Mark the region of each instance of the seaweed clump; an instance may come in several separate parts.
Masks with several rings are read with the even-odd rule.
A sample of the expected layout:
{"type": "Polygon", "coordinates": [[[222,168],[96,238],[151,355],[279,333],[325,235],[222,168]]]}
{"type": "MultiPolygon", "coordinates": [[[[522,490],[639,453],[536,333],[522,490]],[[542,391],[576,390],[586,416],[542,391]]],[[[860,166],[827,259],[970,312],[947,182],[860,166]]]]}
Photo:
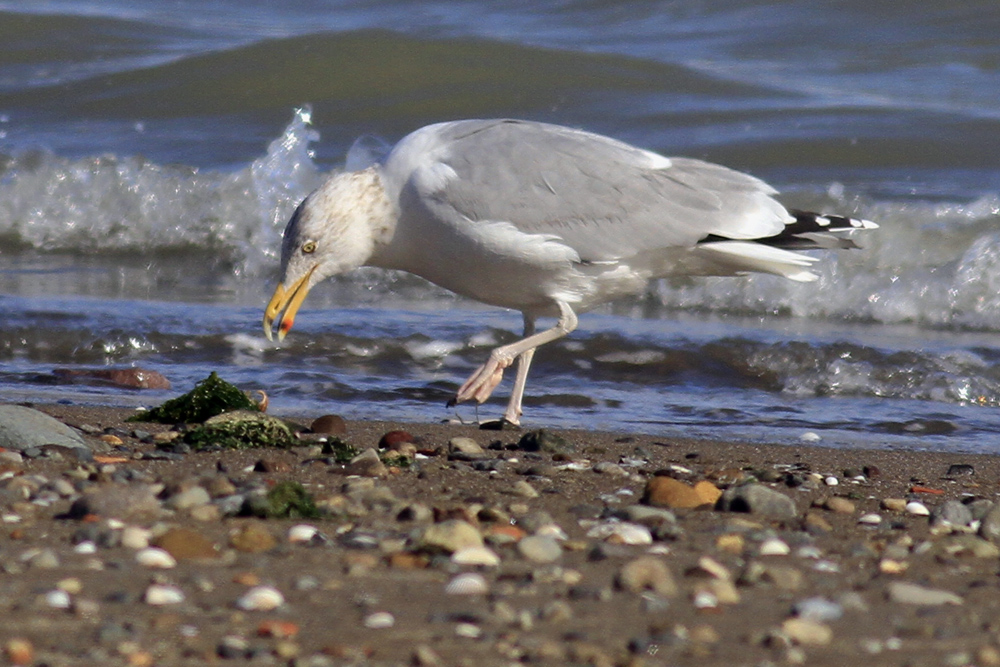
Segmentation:
{"type": "Polygon", "coordinates": [[[165,402],[160,406],[130,417],[128,421],[154,422],[170,424],[185,423],[200,423],[222,413],[237,410],[260,411],[256,403],[245,393],[233,385],[223,380],[213,371],[207,378],[201,381],[189,392],[165,402]]]}
{"type": "Polygon", "coordinates": [[[262,518],[281,518],[312,519],[319,518],[321,514],[312,497],[300,482],[292,481],[284,481],[275,485],[265,496],[249,499],[244,507],[244,513],[262,518]]]}
{"type": "Polygon", "coordinates": [[[296,441],[291,429],[281,420],[256,412],[238,410],[211,417],[203,424],[186,432],[183,440],[196,451],[211,448],[243,449],[260,447],[288,448],[294,445],[296,441]]]}

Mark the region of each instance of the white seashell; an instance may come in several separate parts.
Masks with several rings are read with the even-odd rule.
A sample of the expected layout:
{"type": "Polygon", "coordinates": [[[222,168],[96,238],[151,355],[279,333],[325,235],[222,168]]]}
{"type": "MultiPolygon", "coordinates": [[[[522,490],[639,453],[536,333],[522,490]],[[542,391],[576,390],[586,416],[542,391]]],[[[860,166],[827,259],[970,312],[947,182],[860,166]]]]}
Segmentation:
{"type": "Polygon", "coordinates": [[[905,511],[910,514],[920,516],[928,516],[930,513],[929,509],[922,503],[918,501],[911,501],[906,504],[905,511]]]}
{"type": "Polygon", "coordinates": [[[275,609],[284,603],[284,598],[281,592],[275,588],[268,586],[257,586],[249,590],[237,599],[236,606],[241,609],[247,611],[269,611],[275,609]]]}
{"type": "Polygon", "coordinates": [[[483,576],[477,573],[464,573],[458,575],[450,581],[445,588],[445,592],[449,594],[460,595],[482,595],[488,593],[489,589],[488,584],[483,576]]]}
{"type": "Polygon", "coordinates": [[[177,586],[154,584],[146,588],[144,599],[147,604],[155,606],[161,606],[182,603],[185,599],[184,593],[177,586]]]}
{"type": "Polygon", "coordinates": [[[862,516],[858,518],[858,523],[868,525],[876,525],[880,524],[882,520],[881,516],[875,513],[870,513],[862,516]]]}
{"type": "Polygon", "coordinates": [[[45,602],[49,607],[57,609],[68,609],[71,605],[71,597],[69,593],[63,590],[55,589],[45,594],[45,602]]]}
{"type": "Polygon", "coordinates": [[[719,606],[719,602],[717,596],[706,590],[695,592],[693,599],[693,605],[698,609],[712,609],[719,606]]]}
{"type": "Polygon", "coordinates": [[[451,559],[452,562],[460,565],[467,565],[493,567],[498,566],[501,562],[499,556],[493,551],[487,547],[473,546],[460,549],[452,554],[451,559]]]}
{"type": "Polygon", "coordinates": [[[383,629],[393,627],[395,620],[392,614],[388,612],[374,612],[366,617],[364,620],[364,626],[373,629],[383,629]]]}
{"type": "Polygon", "coordinates": [[[822,439],[821,436],[814,432],[804,432],[798,437],[801,442],[811,443],[818,442],[822,439]]]}
{"type": "Polygon", "coordinates": [[[136,552],[135,558],[136,562],[145,567],[161,569],[168,569],[176,567],[177,563],[173,556],[165,550],[157,547],[147,547],[136,552]]]}
{"type": "Polygon", "coordinates": [[[136,550],[143,549],[149,546],[149,541],[151,537],[151,531],[142,527],[134,526],[127,526],[122,530],[121,539],[121,543],[124,547],[136,550]]]}
{"type": "Polygon", "coordinates": [[[91,541],[84,541],[79,543],[74,546],[73,551],[78,554],[87,554],[87,555],[96,553],[97,549],[96,544],[91,541]]]}
{"type": "Polygon", "coordinates": [[[536,535],[547,536],[551,537],[557,540],[564,541],[568,539],[568,536],[562,528],[555,524],[545,524],[537,529],[535,532],[536,535]]]}
{"type": "Polygon", "coordinates": [[[834,476],[829,476],[824,479],[824,481],[827,486],[834,486],[839,485],[839,479],[834,476]]]}
{"type": "Polygon", "coordinates": [[[316,527],[306,524],[298,524],[290,528],[288,534],[288,541],[294,543],[303,543],[311,541],[318,532],[316,527]]]}
{"type": "Polygon", "coordinates": [[[652,543],[652,536],[650,530],[643,525],[625,522],[605,522],[596,525],[587,532],[588,537],[629,545],[644,545],[652,543]]]}
{"type": "Polygon", "coordinates": [[[783,541],[777,538],[769,538],[760,544],[759,551],[759,555],[766,556],[781,556],[788,555],[791,551],[789,545],[783,541]]]}
{"type": "Polygon", "coordinates": [[[482,635],[482,628],[471,623],[458,623],[455,627],[455,632],[456,636],[465,638],[476,639],[482,635]]]}

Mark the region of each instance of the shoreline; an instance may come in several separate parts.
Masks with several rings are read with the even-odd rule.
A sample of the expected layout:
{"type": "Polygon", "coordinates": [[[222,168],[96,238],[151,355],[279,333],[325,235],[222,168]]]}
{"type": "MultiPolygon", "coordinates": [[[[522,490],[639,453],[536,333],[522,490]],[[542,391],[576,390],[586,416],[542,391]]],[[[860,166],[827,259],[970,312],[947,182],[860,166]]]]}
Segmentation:
{"type": "Polygon", "coordinates": [[[0,633],[6,654],[17,639],[32,646],[34,664],[183,665],[257,656],[268,664],[323,666],[347,664],[496,665],[516,664],[673,665],[843,664],[858,659],[881,665],[1000,664],[1000,587],[996,575],[1000,552],[990,539],[975,536],[1000,489],[1000,458],[981,454],[773,445],[666,438],[636,434],[551,430],[567,442],[551,451],[526,451],[517,445],[525,431],[482,431],[470,425],[347,421],[345,439],[360,449],[375,447],[387,431],[407,430],[424,458],[371,476],[351,476],[308,444],[287,450],[255,449],[164,454],[151,440],[169,426],[123,422],[133,409],[51,404],[34,406],[106,446],[94,463],[55,457],[8,457],[0,487],[4,520],[0,534],[0,606],[10,619],[0,633]],[[671,477],[687,486],[702,482],[723,493],[753,481],[793,507],[788,514],[661,506],[642,501],[652,480],[671,477]],[[314,519],[255,518],[226,513],[232,498],[299,481],[323,511],[314,519]],[[181,535],[184,548],[211,545],[198,555],[179,553],[172,567],[158,570],[139,564],[135,544],[122,544],[124,534],[181,535]],[[466,529],[481,561],[463,564],[455,545],[431,544],[430,527],[466,529]],[[256,586],[274,587],[284,602],[273,609],[244,609],[238,601],[256,586]],[[980,513],[979,524],[944,525],[940,513],[958,504],[980,513]],[[161,605],[148,602],[152,586],[174,587],[183,600],[161,605]],[[298,543],[291,537],[297,524],[309,524],[320,536],[298,543]],[[92,504],[83,519],[63,518],[82,496],[92,504]],[[932,516],[911,513],[889,501],[918,501],[932,516]],[[483,454],[459,453],[455,438],[471,439],[483,454]],[[187,506],[180,498],[201,493],[203,502],[187,506]],[[77,550],[87,540],[94,543],[92,554],[77,550]]]}

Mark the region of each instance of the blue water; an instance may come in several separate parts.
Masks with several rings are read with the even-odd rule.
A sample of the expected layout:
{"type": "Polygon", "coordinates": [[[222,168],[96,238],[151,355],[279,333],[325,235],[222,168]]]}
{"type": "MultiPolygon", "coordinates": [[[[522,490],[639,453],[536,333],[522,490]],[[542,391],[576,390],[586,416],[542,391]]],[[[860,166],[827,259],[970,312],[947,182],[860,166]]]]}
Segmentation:
{"type": "MultiPolygon", "coordinates": [[[[538,353],[527,393],[525,424],[589,427],[794,443],[808,431],[834,446],[994,450],[1000,443],[1000,210],[1000,8],[988,3],[876,5],[871,3],[593,2],[488,3],[151,1],[0,3],[0,400],[59,400],[142,406],[185,390],[213,369],[245,388],[268,390],[274,412],[308,415],[331,411],[358,418],[439,419],[455,416],[443,403],[494,344],[512,339],[521,317],[465,301],[412,277],[367,269],[315,290],[283,347],[267,344],[260,332],[261,309],[275,283],[280,232],[290,211],[328,170],[340,167],[355,137],[371,133],[391,143],[425,123],[464,117],[524,117],[583,127],[670,155],[696,156],[750,172],[778,186],[789,205],[860,215],[880,223],[858,251],[825,257],[819,283],[800,285],[769,276],[656,283],[643,295],[583,317],[580,331],[538,353]],[[155,367],[175,383],[171,392],[135,392],[99,386],[54,384],[53,369],[108,366],[155,367]]],[[[500,414],[508,384],[479,415],[500,414]]]]}

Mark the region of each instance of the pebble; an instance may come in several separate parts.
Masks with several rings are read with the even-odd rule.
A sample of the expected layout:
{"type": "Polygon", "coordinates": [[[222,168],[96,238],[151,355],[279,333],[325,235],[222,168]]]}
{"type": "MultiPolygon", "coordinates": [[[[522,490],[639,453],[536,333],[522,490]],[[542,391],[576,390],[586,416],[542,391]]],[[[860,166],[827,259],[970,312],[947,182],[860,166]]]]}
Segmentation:
{"type": "Polygon", "coordinates": [[[668,476],[655,476],[647,482],[641,502],[648,505],[673,509],[685,509],[714,504],[722,492],[710,482],[704,480],[693,486],[668,476]]]}
{"type": "Polygon", "coordinates": [[[995,542],[1000,541],[1000,505],[991,509],[982,519],[978,531],[979,535],[985,539],[995,542]]]}
{"type": "Polygon", "coordinates": [[[871,525],[873,526],[881,524],[882,520],[881,516],[875,513],[867,513],[858,518],[858,523],[864,525],[871,525]]]}
{"type": "Polygon", "coordinates": [[[229,542],[232,547],[238,551],[245,553],[261,553],[269,551],[277,546],[278,541],[263,522],[252,521],[243,525],[230,535],[229,542]]]}
{"type": "Polygon", "coordinates": [[[182,603],[186,599],[182,590],[175,586],[160,584],[152,584],[146,590],[144,596],[144,600],[147,604],[155,606],[162,606],[182,603]]]}
{"type": "Polygon", "coordinates": [[[663,597],[674,597],[680,591],[668,566],[663,559],[653,556],[643,556],[630,561],[622,566],[617,575],[616,582],[621,589],[637,594],[647,590],[651,591],[663,597]]]}
{"type": "Polygon", "coordinates": [[[59,589],[49,591],[45,595],[45,604],[51,608],[58,609],[69,609],[72,603],[71,595],[67,591],[59,589]]]}
{"type": "Polygon", "coordinates": [[[956,594],[949,591],[929,588],[908,582],[890,582],[887,588],[888,597],[891,601],[899,603],[927,606],[954,605],[963,605],[963,599],[956,594]]]}
{"type": "Polygon", "coordinates": [[[11,665],[24,666],[34,663],[34,648],[32,644],[29,640],[20,638],[11,638],[4,643],[4,654],[11,665]]]}
{"type": "Polygon", "coordinates": [[[374,612],[365,617],[364,622],[365,627],[372,629],[385,629],[393,627],[395,623],[395,618],[390,612],[374,612]]]}
{"type": "Polygon", "coordinates": [[[968,506],[957,500],[947,500],[930,512],[930,522],[932,526],[943,526],[962,527],[967,526],[972,523],[973,519],[972,513],[968,506]]]}
{"type": "Polygon", "coordinates": [[[40,448],[53,444],[65,447],[89,450],[88,445],[78,433],[68,426],[41,411],[19,405],[0,405],[0,448],[20,452],[32,448],[40,448]]]}
{"type": "Polygon", "coordinates": [[[599,523],[588,530],[587,537],[603,540],[613,544],[634,545],[645,545],[653,543],[652,534],[649,528],[644,525],[634,523],[613,521],[599,523]]]}
{"type": "Polygon", "coordinates": [[[145,528],[134,526],[126,526],[121,533],[121,545],[127,548],[136,550],[143,549],[149,546],[149,542],[151,538],[151,531],[145,528]]]}
{"type": "Polygon", "coordinates": [[[484,546],[482,536],[478,530],[468,522],[456,519],[453,519],[433,524],[424,528],[419,541],[419,547],[426,551],[442,551],[450,554],[465,548],[484,546]]]}
{"type": "Polygon", "coordinates": [[[793,612],[797,617],[818,622],[828,622],[835,621],[842,617],[844,610],[843,605],[825,598],[817,596],[805,599],[798,602],[793,605],[793,612]]]}
{"type": "Polygon", "coordinates": [[[908,503],[905,499],[897,498],[887,498],[880,501],[880,507],[883,509],[896,512],[905,512],[908,503]]]}
{"type": "Polygon", "coordinates": [[[452,554],[451,560],[454,564],[489,567],[494,567],[499,566],[501,561],[499,556],[492,550],[484,546],[474,546],[460,549],[452,554]]]}
{"type": "Polygon", "coordinates": [[[166,507],[181,512],[189,511],[195,508],[206,505],[211,501],[211,497],[206,489],[200,486],[195,485],[181,491],[169,497],[165,503],[166,507]]]}
{"type": "Polygon", "coordinates": [[[445,587],[445,593],[455,595],[484,595],[489,592],[489,586],[485,579],[481,574],[475,573],[462,573],[453,578],[445,587]]]}
{"type": "Polygon", "coordinates": [[[176,567],[177,563],[176,559],[167,551],[163,549],[155,547],[147,547],[136,552],[135,558],[136,562],[145,567],[156,569],[170,569],[176,567]]]}
{"type": "Polygon", "coordinates": [[[851,501],[845,498],[837,496],[829,498],[824,502],[824,507],[832,512],[846,514],[853,514],[856,510],[855,504],[851,501]]]}
{"type": "Polygon", "coordinates": [[[448,445],[448,449],[449,453],[458,453],[476,455],[480,455],[485,453],[483,449],[474,439],[467,437],[454,437],[449,440],[448,445]]]}
{"type": "Polygon", "coordinates": [[[530,535],[520,540],[517,544],[517,548],[522,557],[533,562],[540,563],[549,563],[558,560],[562,555],[562,548],[559,542],[554,537],[543,535],[530,535]]]}
{"type": "Polygon", "coordinates": [[[345,473],[352,475],[357,475],[362,477],[379,478],[384,477],[388,475],[388,470],[380,459],[376,450],[372,448],[369,448],[351,459],[344,469],[345,473]]]}
{"type": "Polygon", "coordinates": [[[791,519],[798,515],[794,501],[782,493],[760,484],[745,484],[739,486],[731,487],[723,493],[719,501],[719,508],[724,511],[751,513],[778,519],[791,519]]]}
{"type": "Polygon", "coordinates": [[[904,506],[904,511],[909,514],[919,516],[930,516],[930,511],[926,505],[918,501],[909,501],[904,506]]]}
{"type": "Polygon", "coordinates": [[[523,498],[527,498],[531,499],[539,497],[539,492],[529,483],[523,480],[519,480],[513,485],[512,492],[515,495],[523,498]]]}
{"type": "Polygon", "coordinates": [[[245,611],[271,611],[281,606],[284,602],[284,597],[280,591],[273,587],[269,586],[256,586],[247,591],[236,600],[236,607],[245,611]]]}
{"type": "Polygon", "coordinates": [[[167,551],[177,560],[190,559],[213,559],[219,557],[219,552],[215,544],[208,538],[196,531],[184,528],[172,528],[161,535],[152,540],[151,544],[167,551]]]}
{"type": "Polygon", "coordinates": [[[768,538],[759,545],[758,550],[759,555],[764,556],[784,556],[791,554],[791,548],[787,543],[778,538],[768,538]]]}
{"type": "Polygon", "coordinates": [[[291,527],[288,532],[288,541],[292,543],[306,543],[311,541],[318,534],[318,529],[314,526],[306,524],[298,524],[291,527]]]}
{"type": "Polygon", "coordinates": [[[806,646],[824,646],[830,643],[833,637],[832,629],[823,623],[811,619],[801,618],[790,618],[782,623],[782,632],[786,635],[796,644],[806,646]]]}
{"type": "Polygon", "coordinates": [[[310,426],[310,430],[314,433],[332,435],[345,435],[347,431],[345,420],[338,415],[331,415],[329,414],[320,416],[313,421],[310,426]]]}

